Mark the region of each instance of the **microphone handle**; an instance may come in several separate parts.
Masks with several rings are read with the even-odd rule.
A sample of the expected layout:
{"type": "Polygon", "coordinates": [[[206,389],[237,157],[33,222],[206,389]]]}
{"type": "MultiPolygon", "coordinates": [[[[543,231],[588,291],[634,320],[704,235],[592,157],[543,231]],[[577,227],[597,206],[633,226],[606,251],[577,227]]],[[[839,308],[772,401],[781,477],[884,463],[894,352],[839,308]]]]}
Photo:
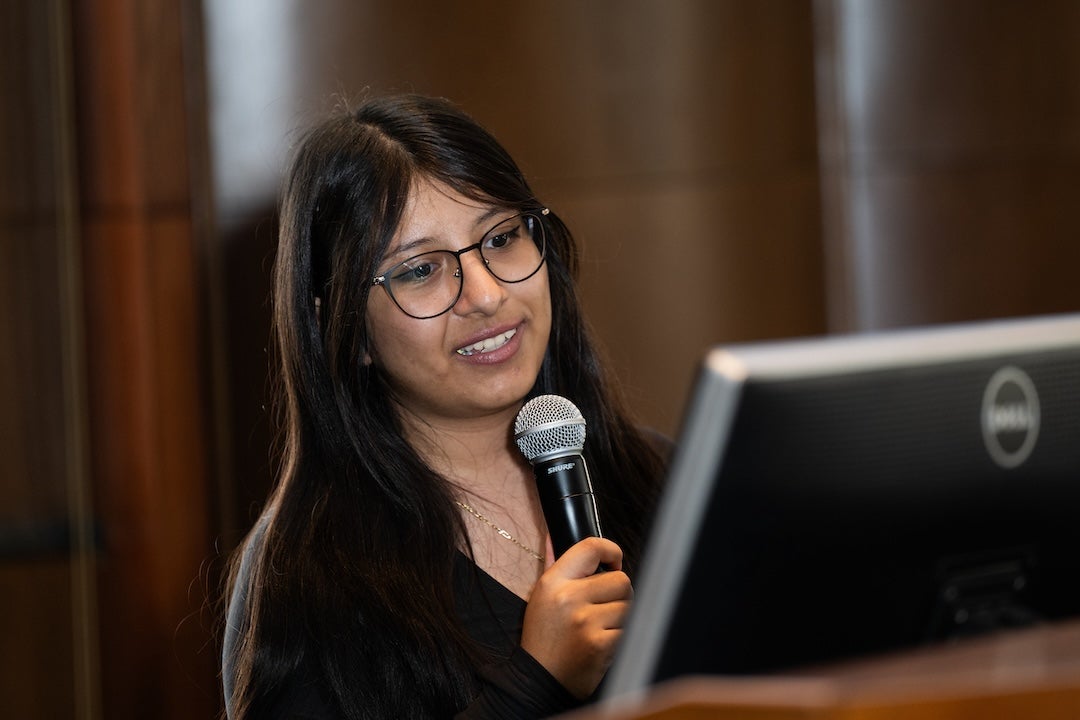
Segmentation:
{"type": "Polygon", "coordinates": [[[595,499],[584,458],[578,454],[568,454],[534,463],[534,471],[542,507],[552,541],[555,557],[561,556],[570,546],[587,537],[603,537],[601,530],[595,499]]]}

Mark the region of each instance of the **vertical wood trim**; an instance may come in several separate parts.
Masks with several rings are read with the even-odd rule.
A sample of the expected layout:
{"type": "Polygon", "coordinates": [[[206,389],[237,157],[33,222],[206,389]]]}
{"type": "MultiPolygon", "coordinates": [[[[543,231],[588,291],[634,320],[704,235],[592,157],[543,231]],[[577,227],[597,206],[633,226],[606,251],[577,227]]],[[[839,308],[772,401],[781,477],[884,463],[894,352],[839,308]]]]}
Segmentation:
{"type": "Polygon", "coordinates": [[[200,279],[201,319],[207,346],[205,372],[208,386],[204,394],[210,413],[207,436],[209,442],[210,472],[216,488],[212,498],[216,508],[211,521],[216,528],[227,527],[236,510],[232,488],[235,459],[229,421],[233,410],[229,392],[229,343],[226,275],[223,243],[219,235],[214,196],[209,120],[208,80],[205,53],[204,22],[200,3],[183,3],[181,9],[184,84],[187,98],[188,147],[192,236],[201,265],[196,269],[200,279]]]}
{"type": "Polygon", "coordinates": [[[84,316],[81,312],[84,295],[81,275],[82,263],[79,240],[77,189],[78,180],[74,141],[76,131],[72,106],[74,91],[72,74],[71,27],[67,4],[58,0],[51,0],[49,7],[50,33],[54,63],[51,93],[58,105],[53,127],[58,169],[56,173],[57,229],[59,268],[61,346],[66,468],[70,545],[74,711],[76,720],[95,720],[101,716],[99,623],[96,578],[96,555],[90,481],[84,316]]]}
{"type": "Polygon", "coordinates": [[[813,0],[813,17],[815,53],[815,90],[818,126],[819,171],[821,195],[822,237],[825,264],[825,292],[828,331],[834,333],[850,332],[861,328],[859,310],[851,217],[850,162],[845,105],[845,74],[846,62],[843,38],[843,0],[813,0]]]}

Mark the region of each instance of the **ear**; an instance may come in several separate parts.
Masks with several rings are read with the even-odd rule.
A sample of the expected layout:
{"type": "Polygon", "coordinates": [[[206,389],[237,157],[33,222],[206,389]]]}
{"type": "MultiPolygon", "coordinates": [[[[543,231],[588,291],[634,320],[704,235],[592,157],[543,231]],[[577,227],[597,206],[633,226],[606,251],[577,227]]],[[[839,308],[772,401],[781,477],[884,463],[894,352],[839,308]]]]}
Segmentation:
{"type": "Polygon", "coordinates": [[[362,342],[363,347],[361,359],[362,366],[367,369],[370,369],[374,364],[374,351],[371,345],[371,336],[365,332],[362,342]]]}
{"type": "Polygon", "coordinates": [[[361,363],[364,368],[369,369],[374,366],[374,358],[376,351],[373,347],[373,341],[367,319],[367,314],[365,310],[364,317],[364,325],[360,342],[362,349],[361,363]]]}

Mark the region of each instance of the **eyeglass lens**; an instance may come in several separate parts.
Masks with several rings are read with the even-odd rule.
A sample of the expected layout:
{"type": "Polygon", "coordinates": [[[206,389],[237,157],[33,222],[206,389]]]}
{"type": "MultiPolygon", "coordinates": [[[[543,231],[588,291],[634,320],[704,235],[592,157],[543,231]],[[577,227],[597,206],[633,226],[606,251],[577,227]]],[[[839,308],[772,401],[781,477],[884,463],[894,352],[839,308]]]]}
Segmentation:
{"type": "Polygon", "coordinates": [[[433,317],[446,312],[457,302],[463,283],[460,255],[477,248],[489,272],[499,280],[509,283],[521,282],[536,273],[542,265],[546,249],[543,225],[538,215],[522,214],[503,221],[487,232],[478,244],[456,252],[445,250],[430,251],[408,259],[390,269],[385,275],[384,285],[394,301],[406,314],[421,319],[433,317]]]}

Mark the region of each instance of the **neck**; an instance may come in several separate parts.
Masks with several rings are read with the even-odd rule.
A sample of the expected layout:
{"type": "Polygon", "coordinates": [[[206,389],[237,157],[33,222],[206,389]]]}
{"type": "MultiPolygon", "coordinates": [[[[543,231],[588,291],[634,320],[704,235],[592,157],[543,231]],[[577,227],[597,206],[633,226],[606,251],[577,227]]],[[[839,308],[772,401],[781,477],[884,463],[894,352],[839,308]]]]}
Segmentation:
{"type": "Polygon", "coordinates": [[[513,441],[512,430],[518,407],[513,407],[498,413],[466,419],[420,418],[406,412],[402,414],[408,440],[431,467],[471,494],[503,493],[508,474],[532,476],[527,463],[520,454],[513,441]]]}
{"type": "Polygon", "coordinates": [[[526,601],[543,566],[530,553],[545,553],[547,532],[531,467],[513,442],[512,429],[519,406],[502,412],[477,418],[436,420],[403,413],[407,439],[430,466],[458,488],[458,500],[470,509],[462,508],[469,516],[466,525],[475,562],[499,582],[526,601]],[[504,530],[514,541],[496,532],[496,528],[504,530]]]}

